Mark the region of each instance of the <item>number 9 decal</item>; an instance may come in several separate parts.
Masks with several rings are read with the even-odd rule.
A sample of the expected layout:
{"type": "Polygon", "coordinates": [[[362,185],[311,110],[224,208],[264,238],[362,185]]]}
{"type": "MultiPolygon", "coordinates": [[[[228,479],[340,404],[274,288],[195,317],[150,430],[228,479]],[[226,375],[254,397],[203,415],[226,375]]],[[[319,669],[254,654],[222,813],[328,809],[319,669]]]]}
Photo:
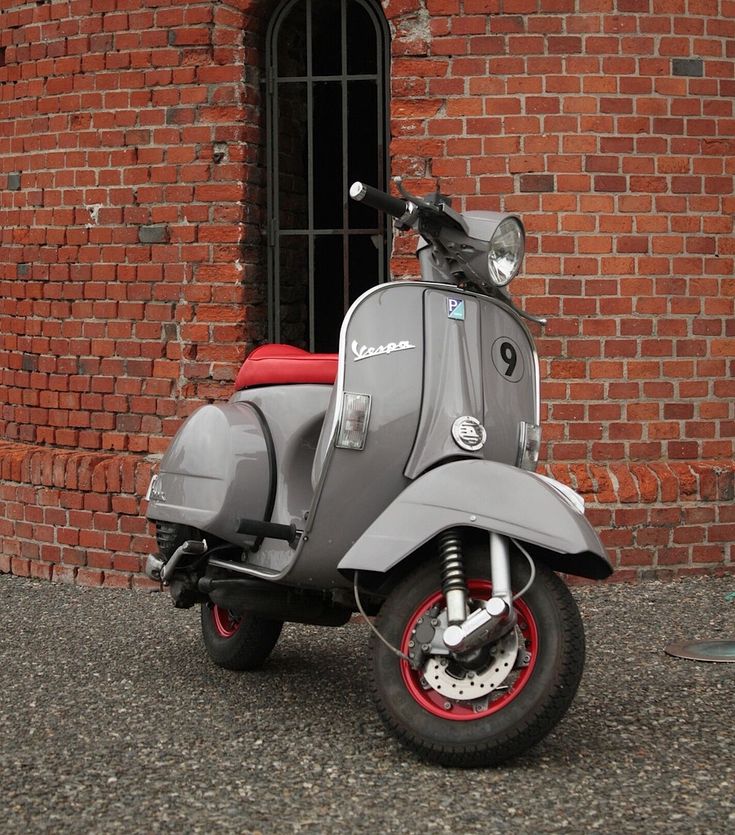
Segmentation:
{"type": "Polygon", "coordinates": [[[496,369],[503,378],[511,382],[517,382],[521,380],[524,374],[524,365],[522,353],[517,343],[511,337],[503,336],[495,340],[492,347],[492,359],[496,369]]]}

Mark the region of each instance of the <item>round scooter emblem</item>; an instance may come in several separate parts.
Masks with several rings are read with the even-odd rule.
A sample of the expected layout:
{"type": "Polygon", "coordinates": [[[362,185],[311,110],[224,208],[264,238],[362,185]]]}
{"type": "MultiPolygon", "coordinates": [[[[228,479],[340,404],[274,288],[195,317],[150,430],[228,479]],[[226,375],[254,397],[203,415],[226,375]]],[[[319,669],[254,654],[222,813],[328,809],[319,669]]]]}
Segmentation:
{"type": "Polygon", "coordinates": [[[468,451],[476,451],[481,449],[485,444],[487,437],[486,430],[479,420],[471,416],[462,416],[453,422],[452,431],[452,437],[459,447],[468,451]]]}

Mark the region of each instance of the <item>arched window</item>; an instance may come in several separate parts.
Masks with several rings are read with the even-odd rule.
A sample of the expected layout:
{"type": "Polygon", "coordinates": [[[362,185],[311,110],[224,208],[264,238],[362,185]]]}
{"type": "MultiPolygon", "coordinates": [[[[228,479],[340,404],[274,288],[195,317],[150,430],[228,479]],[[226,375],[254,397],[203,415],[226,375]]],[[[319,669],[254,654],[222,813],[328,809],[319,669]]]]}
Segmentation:
{"type": "Polygon", "coordinates": [[[295,344],[316,351],[336,351],[341,319],[356,296],[387,277],[390,227],[384,215],[348,199],[349,184],[357,179],[385,189],[387,166],[387,91],[389,34],[379,3],[374,0],[284,0],[274,12],[267,31],[268,300],[270,341],[295,344]]]}

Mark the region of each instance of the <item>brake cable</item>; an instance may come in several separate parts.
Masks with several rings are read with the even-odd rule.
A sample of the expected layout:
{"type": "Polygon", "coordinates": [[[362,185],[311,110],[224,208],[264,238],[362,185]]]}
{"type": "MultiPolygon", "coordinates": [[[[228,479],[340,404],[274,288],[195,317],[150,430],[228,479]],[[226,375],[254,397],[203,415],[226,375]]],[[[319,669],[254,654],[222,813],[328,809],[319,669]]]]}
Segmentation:
{"type": "Polygon", "coordinates": [[[403,660],[412,665],[411,659],[401,651],[392,645],[377,629],[368,617],[363,608],[360,600],[358,586],[358,577],[359,571],[355,569],[354,582],[354,595],[357,606],[360,613],[369,627],[379,640],[393,653],[403,660]]]}
{"type": "Polygon", "coordinates": [[[526,558],[530,566],[530,577],[527,583],[520,592],[512,596],[512,601],[514,602],[522,597],[529,590],[535,579],[536,573],[535,564],[525,548],[515,539],[511,537],[511,542],[517,547],[526,558]]]}

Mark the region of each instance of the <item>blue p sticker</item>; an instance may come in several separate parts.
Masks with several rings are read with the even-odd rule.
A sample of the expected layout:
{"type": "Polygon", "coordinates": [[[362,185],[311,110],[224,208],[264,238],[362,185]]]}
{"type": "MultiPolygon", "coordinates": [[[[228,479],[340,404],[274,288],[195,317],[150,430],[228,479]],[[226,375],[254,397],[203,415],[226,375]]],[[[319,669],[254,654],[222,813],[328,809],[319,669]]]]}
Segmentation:
{"type": "Polygon", "coordinates": [[[465,313],[464,300],[453,298],[447,298],[447,312],[448,318],[458,320],[464,321],[465,317],[465,313]]]}

